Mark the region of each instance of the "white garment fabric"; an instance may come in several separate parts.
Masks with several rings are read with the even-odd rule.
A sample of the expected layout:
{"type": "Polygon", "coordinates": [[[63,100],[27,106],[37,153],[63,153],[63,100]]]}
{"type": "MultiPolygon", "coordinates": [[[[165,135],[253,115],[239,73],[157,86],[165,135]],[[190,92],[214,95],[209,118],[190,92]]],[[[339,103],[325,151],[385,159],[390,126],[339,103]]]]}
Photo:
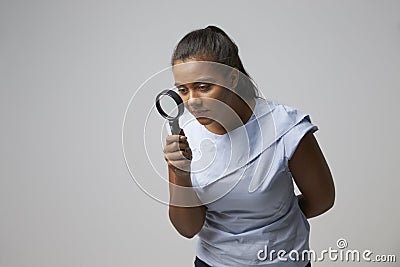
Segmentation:
{"type": "Polygon", "coordinates": [[[196,240],[196,256],[211,266],[305,266],[308,260],[298,261],[292,260],[296,255],[293,250],[301,255],[302,251],[309,249],[309,223],[300,209],[294,191],[292,176],[288,167],[288,162],[302,138],[308,132],[316,132],[319,128],[312,124],[310,116],[297,109],[269,100],[257,98],[253,114],[246,124],[223,135],[211,133],[187,112],[180,118],[180,124],[186,135],[193,154],[191,178],[193,186],[200,199],[207,208],[205,223],[196,240]],[[286,252],[282,257],[287,261],[279,259],[277,253],[280,249],[286,252]],[[275,253],[270,254],[273,249],[275,253]]]}

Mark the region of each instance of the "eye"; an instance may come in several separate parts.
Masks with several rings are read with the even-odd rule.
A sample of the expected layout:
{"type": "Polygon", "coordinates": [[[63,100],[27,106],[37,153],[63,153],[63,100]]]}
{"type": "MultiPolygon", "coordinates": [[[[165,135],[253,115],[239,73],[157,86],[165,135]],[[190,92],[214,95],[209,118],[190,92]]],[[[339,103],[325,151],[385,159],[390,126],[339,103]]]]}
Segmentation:
{"type": "Polygon", "coordinates": [[[178,93],[183,95],[187,93],[188,91],[188,89],[184,87],[178,87],[177,89],[178,93]]]}
{"type": "Polygon", "coordinates": [[[208,84],[202,84],[198,86],[198,89],[202,91],[208,91],[210,89],[210,85],[208,84]]]}

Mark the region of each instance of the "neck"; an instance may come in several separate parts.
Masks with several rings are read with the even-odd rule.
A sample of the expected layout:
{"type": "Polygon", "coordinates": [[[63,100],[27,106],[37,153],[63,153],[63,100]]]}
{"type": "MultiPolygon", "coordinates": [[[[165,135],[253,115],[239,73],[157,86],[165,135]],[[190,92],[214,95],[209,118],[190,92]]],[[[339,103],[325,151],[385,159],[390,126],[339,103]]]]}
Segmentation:
{"type": "Polygon", "coordinates": [[[229,121],[223,125],[217,122],[211,124],[206,126],[208,130],[216,134],[221,135],[226,134],[226,133],[246,124],[248,120],[249,120],[253,113],[256,102],[254,98],[247,99],[243,99],[239,96],[235,95],[232,100],[232,105],[230,105],[233,110],[236,114],[231,114],[227,116],[230,118],[234,118],[229,121]]]}

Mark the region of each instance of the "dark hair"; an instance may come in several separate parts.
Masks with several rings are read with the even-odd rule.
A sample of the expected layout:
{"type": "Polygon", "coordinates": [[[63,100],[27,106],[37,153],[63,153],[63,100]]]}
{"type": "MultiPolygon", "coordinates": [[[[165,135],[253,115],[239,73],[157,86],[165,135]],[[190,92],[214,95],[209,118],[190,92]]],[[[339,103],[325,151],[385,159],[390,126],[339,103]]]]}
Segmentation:
{"type": "Polygon", "coordinates": [[[171,64],[174,65],[176,61],[181,60],[183,62],[188,59],[193,58],[224,64],[237,69],[242,73],[239,77],[238,88],[237,92],[242,98],[247,99],[253,97],[258,97],[258,91],[254,82],[245,69],[238,54],[238,47],[226,33],[221,29],[215,26],[208,26],[207,28],[195,30],[185,35],[179,42],[175,48],[172,57],[171,64]]]}

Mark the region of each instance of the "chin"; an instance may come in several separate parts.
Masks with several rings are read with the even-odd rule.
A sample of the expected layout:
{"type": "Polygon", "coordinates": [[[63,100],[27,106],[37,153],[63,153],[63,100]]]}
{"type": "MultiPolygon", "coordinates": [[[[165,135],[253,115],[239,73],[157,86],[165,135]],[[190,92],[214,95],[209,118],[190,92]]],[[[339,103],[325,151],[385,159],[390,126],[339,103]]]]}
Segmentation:
{"type": "Polygon", "coordinates": [[[213,121],[213,120],[209,118],[203,117],[198,117],[196,118],[199,123],[203,125],[208,125],[214,122],[213,121]]]}

